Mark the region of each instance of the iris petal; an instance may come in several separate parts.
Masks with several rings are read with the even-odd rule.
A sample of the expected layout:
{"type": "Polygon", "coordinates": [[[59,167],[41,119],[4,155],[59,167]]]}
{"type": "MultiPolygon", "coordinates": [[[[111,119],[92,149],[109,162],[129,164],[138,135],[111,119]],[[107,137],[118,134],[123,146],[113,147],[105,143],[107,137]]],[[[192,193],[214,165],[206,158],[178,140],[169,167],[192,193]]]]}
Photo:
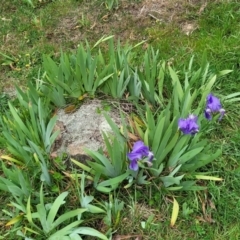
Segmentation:
{"type": "Polygon", "coordinates": [[[127,154],[127,155],[130,160],[131,161],[136,160],[140,160],[142,158],[142,154],[141,153],[131,152],[127,154]]]}
{"type": "Polygon", "coordinates": [[[219,122],[222,119],[225,113],[225,110],[222,108],[220,100],[212,94],[210,93],[207,97],[206,108],[204,114],[205,118],[209,120],[213,119],[212,118],[212,113],[220,112],[218,113],[220,113],[219,122]]]}
{"type": "Polygon", "coordinates": [[[206,119],[211,120],[212,118],[211,114],[211,110],[210,109],[206,109],[204,112],[204,114],[206,119]]]}
{"type": "Polygon", "coordinates": [[[139,167],[138,166],[138,160],[140,160],[146,157],[149,159],[147,160],[149,163],[153,160],[154,156],[154,155],[149,149],[142,141],[137,141],[133,146],[132,150],[131,152],[127,154],[128,159],[129,157],[130,163],[129,168],[132,170],[137,171],[139,167]]]}
{"type": "Polygon", "coordinates": [[[179,119],[178,122],[178,126],[181,131],[185,134],[189,134],[193,135],[199,131],[199,127],[197,123],[197,118],[198,120],[197,116],[191,114],[191,115],[187,116],[189,117],[185,119],[179,119]]]}
{"type": "Polygon", "coordinates": [[[141,153],[143,156],[144,154],[147,155],[149,151],[149,148],[147,146],[146,147],[142,141],[139,141],[135,142],[135,143],[133,147],[132,152],[137,153],[141,153]]]}
{"type": "Polygon", "coordinates": [[[153,160],[154,156],[154,154],[150,151],[149,150],[148,157],[148,161],[152,162],[151,161],[153,160]]]}
{"type": "Polygon", "coordinates": [[[137,171],[139,167],[138,168],[138,164],[137,160],[134,160],[130,162],[129,168],[134,171],[137,171]]]}
{"type": "Polygon", "coordinates": [[[213,95],[211,94],[210,93],[207,97],[207,108],[211,110],[213,112],[218,112],[221,108],[221,104],[219,99],[213,95]]]}
{"type": "Polygon", "coordinates": [[[219,110],[220,114],[219,121],[222,119],[225,114],[226,110],[225,112],[225,108],[224,110],[223,108],[219,110]]]}

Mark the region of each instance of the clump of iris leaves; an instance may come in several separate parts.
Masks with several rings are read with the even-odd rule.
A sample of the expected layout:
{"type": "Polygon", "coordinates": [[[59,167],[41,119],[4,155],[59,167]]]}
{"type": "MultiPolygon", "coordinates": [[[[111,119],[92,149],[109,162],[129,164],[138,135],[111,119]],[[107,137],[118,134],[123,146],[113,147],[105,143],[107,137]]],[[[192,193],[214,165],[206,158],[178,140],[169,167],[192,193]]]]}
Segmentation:
{"type": "MultiPolygon", "coordinates": [[[[158,190],[173,191],[201,190],[206,188],[197,184],[199,180],[221,180],[217,177],[200,170],[205,166],[213,161],[221,155],[221,149],[213,149],[205,134],[212,124],[220,125],[227,116],[227,105],[231,102],[237,100],[240,93],[233,93],[227,96],[217,97],[212,90],[218,78],[232,71],[224,70],[216,74],[209,72],[209,65],[204,56],[200,68],[193,67],[193,56],[184,71],[177,72],[173,67],[161,59],[159,51],[150,47],[143,53],[142,60],[138,59],[138,67],[132,64],[136,59],[134,48],[141,47],[142,42],[134,46],[114,44],[113,36],[100,39],[92,48],[87,42],[79,45],[76,53],[61,53],[60,59],[55,61],[49,56],[43,56],[43,70],[34,82],[30,83],[25,91],[16,86],[18,107],[8,102],[9,109],[0,118],[2,133],[0,140],[7,153],[1,156],[4,176],[0,176],[0,189],[12,196],[11,206],[15,209],[13,214],[9,214],[9,221],[6,226],[13,226],[5,235],[16,234],[26,239],[36,239],[37,237],[45,239],[55,239],[59,236],[63,239],[79,239],[83,236],[89,235],[102,239],[109,239],[114,231],[116,224],[109,215],[114,214],[112,208],[112,202],[94,205],[94,197],[85,193],[85,179],[91,182],[92,188],[104,194],[109,194],[117,189],[130,188],[135,185],[141,185],[154,183],[158,190]],[[65,202],[68,192],[63,192],[53,200],[46,202],[44,191],[48,193],[55,182],[50,174],[53,165],[50,159],[51,148],[59,132],[53,131],[57,118],[53,113],[53,109],[65,107],[69,103],[80,103],[84,97],[93,98],[107,96],[119,101],[120,107],[122,100],[129,102],[135,109],[130,115],[120,111],[122,121],[121,126],[115,124],[107,113],[103,113],[112,129],[112,133],[103,133],[106,150],[93,151],[89,149],[84,150],[92,160],[84,163],[71,159],[72,163],[82,170],[69,172],[68,175],[76,184],[79,208],[71,210],[67,209],[63,214],[59,213],[60,208],[65,202]],[[93,228],[84,226],[85,217],[91,214],[104,214],[104,222],[108,227],[108,231],[103,233],[93,228]],[[40,191],[37,195],[34,189],[38,181],[42,182],[40,191]]],[[[115,213],[123,208],[123,203],[116,201],[115,206],[115,213]]]]}

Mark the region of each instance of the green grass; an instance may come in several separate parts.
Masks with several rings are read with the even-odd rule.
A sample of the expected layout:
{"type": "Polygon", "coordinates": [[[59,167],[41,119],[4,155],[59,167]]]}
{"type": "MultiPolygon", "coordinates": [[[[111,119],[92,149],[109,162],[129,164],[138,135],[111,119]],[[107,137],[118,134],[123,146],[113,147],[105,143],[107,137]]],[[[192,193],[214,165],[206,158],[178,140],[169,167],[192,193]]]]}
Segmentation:
{"type": "MultiPolygon", "coordinates": [[[[240,27],[239,23],[240,19],[240,7],[238,1],[223,1],[220,3],[209,2],[202,15],[197,18],[198,28],[189,36],[185,36],[175,24],[164,26],[160,25],[146,29],[147,33],[150,37],[153,46],[160,49],[163,59],[170,59],[170,62],[177,66],[185,64],[185,59],[187,59],[193,54],[195,55],[199,62],[204,51],[207,52],[208,59],[211,64],[212,71],[217,72],[223,69],[232,69],[233,73],[229,76],[222,78],[217,87],[221,92],[231,92],[238,91],[240,87],[240,80],[239,76],[240,70],[239,65],[240,57],[239,53],[240,39],[240,27]]],[[[189,20],[185,16],[184,21],[189,20]]]]}
{"type": "MultiPolygon", "coordinates": [[[[222,182],[208,182],[208,190],[195,193],[191,192],[183,193],[177,192],[165,195],[152,187],[148,187],[130,192],[125,190],[117,197],[124,200],[125,208],[122,214],[120,223],[117,228],[117,234],[125,236],[136,236],[143,235],[143,239],[175,239],[234,240],[240,238],[240,197],[239,192],[240,184],[239,180],[240,176],[240,123],[239,118],[240,106],[237,102],[224,106],[227,110],[227,116],[221,123],[220,130],[213,129],[208,135],[214,148],[223,148],[223,155],[209,166],[206,170],[224,179],[222,182]],[[177,223],[173,228],[169,227],[172,208],[172,196],[176,196],[181,208],[185,202],[188,208],[194,211],[188,215],[184,215],[181,210],[177,223]],[[141,226],[142,221],[146,222],[151,214],[155,214],[153,220],[144,230],[141,226]]],[[[94,43],[105,32],[97,28],[93,30],[89,29],[94,23],[87,10],[91,7],[90,14],[96,14],[99,22],[106,27],[110,24],[114,14],[110,13],[107,22],[102,22],[102,17],[108,13],[104,6],[94,1],[87,1],[60,0],[39,2],[34,10],[31,6],[21,1],[4,1],[0,9],[1,22],[0,35],[4,37],[0,39],[0,52],[6,56],[0,56],[0,63],[4,65],[0,70],[0,84],[2,88],[17,84],[25,86],[28,81],[32,81],[37,77],[42,61],[42,54],[49,54],[55,58],[59,56],[61,48],[66,51],[74,51],[78,44],[71,35],[83,34],[79,41],[87,37],[90,43],[94,43]],[[82,13],[76,16],[76,24],[71,25],[71,13],[79,6],[84,6],[82,13]],[[73,29],[69,32],[65,27],[63,32],[59,30],[62,24],[70,24],[73,29]],[[74,29],[78,24],[80,28],[74,29]]],[[[240,6],[238,1],[209,1],[203,13],[199,16],[195,12],[196,8],[190,8],[190,12],[183,16],[182,21],[197,21],[198,29],[188,36],[181,31],[177,21],[170,24],[161,24],[154,21],[143,31],[139,25],[134,26],[134,22],[127,16],[128,24],[123,22],[124,26],[128,30],[135,27],[136,33],[142,34],[154,48],[159,49],[161,57],[180,69],[187,64],[192,55],[195,55],[196,68],[200,63],[204,52],[206,51],[211,71],[217,73],[224,69],[233,69],[232,73],[219,78],[215,90],[219,95],[226,95],[240,90],[240,6]]],[[[55,191],[68,187],[71,182],[66,177],[61,184],[62,178],[56,177],[55,191]]],[[[136,51],[136,57],[133,61],[138,62],[143,56],[143,49],[136,51]]],[[[6,205],[10,199],[1,198],[1,209],[10,208],[6,205]]],[[[0,102],[1,109],[6,107],[5,95],[0,95],[0,102]]],[[[73,196],[68,207],[74,209],[77,205],[73,196]]],[[[123,29],[114,28],[113,32],[119,37],[122,33],[123,29]]],[[[121,41],[126,43],[129,39],[127,33],[121,41]]],[[[1,213],[1,222],[5,222],[7,217],[1,213]]],[[[95,219],[90,220],[89,225],[94,225],[95,219]]],[[[116,14],[125,10],[120,7],[116,14]]],[[[10,239],[16,239],[12,235],[10,239]]],[[[2,228],[3,233],[7,230],[2,228]]]]}
{"type": "Polygon", "coordinates": [[[0,61],[4,66],[1,71],[1,85],[4,86],[8,82],[13,85],[18,78],[21,85],[25,85],[27,81],[37,77],[39,69],[41,68],[42,56],[43,53],[53,55],[58,54],[62,48],[69,48],[68,44],[65,38],[62,45],[59,40],[59,36],[54,36],[55,29],[61,26],[61,18],[67,15],[69,11],[71,11],[76,7],[76,2],[68,0],[69,1],[43,1],[42,3],[38,2],[37,7],[33,9],[31,6],[21,1],[14,1],[16,2],[7,1],[1,6],[0,15],[3,17],[1,29],[1,34],[3,37],[0,41],[1,47],[0,52],[8,57],[0,56],[0,61]]]}

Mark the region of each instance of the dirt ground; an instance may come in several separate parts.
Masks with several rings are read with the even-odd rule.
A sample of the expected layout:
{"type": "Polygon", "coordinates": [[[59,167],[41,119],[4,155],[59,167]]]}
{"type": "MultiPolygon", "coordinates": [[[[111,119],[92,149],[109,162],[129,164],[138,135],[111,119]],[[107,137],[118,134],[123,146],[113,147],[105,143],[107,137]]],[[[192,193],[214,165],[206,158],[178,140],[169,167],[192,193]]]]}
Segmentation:
{"type": "Polygon", "coordinates": [[[95,2],[89,3],[84,2],[80,7],[76,9],[67,16],[61,19],[54,32],[48,33],[49,41],[58,41],[61,45],[61,42],[70,41],[75,47],[81,40],[90,39],[97,40],[104,35],[114,34],[115,36],[123,41],[137,41],[146,40],[147,36],[144,35],[144,30],[157,24],[165,25],[170,24],[177,25],[184,33],[188,35],[198,28],[196,20],[203,12],[209,0],[145,0],[140,2],[124,1],[120,1],[119,6],[112,11],[108,11],[103,7],[95,4],[95,2]]]}
{"type": "MultiPolygon", "coordinates": [[[[41,43],[50,46],[55,49],[53,54],[58,56],[61,49],[69,51],[77,49],[79,43],[83,42],[87,39],[92,45],[104,36],[114,35],[115,39],[119,39],[123,43],[128,42],[132,44],[141,42],[143,40],[151,41],[151,37],[148,31],[150,29],[157,32],[162,30],[166,27],[178,28],[188,36],[195,30],[199,28],[197,21],[199,17],[204,11],[210,0],[144,0],[140,1],[134,0],[119,0],[119,5],[110,11],[107,10],[102,1],[94,0],[88,0],[76,5],[79,7],[72,6],[69,11],[68,5],[63,3],[63,6],[67,5],[66,9],[57,8],[53,17],[55,23],[49,22],[39,28],[39,31],[44,34],[40,36],[40,41],[33,40],[34,47],[32,51],[41,47],[41,43]]],[[[6,36],[7,53],[11,56],[18,56],[22,48],[16,47],[16,43],[20,40],[17,38],[23,38],[23,33],[16,36],[14,32],[9,32],[6,36]]],[[[0,75],[0,82],[4,83],[4,92],[7,92],[14,96],[15,92],[12,86],[19,79],[13,74],[8,77],[8,72],[9,68],[5,67],[0,75]]],[[[22,74],[27,76],[30,70],[23,67],[22,74]]],[[[28,44],[23,41],[24,47],[28,44]]]]}

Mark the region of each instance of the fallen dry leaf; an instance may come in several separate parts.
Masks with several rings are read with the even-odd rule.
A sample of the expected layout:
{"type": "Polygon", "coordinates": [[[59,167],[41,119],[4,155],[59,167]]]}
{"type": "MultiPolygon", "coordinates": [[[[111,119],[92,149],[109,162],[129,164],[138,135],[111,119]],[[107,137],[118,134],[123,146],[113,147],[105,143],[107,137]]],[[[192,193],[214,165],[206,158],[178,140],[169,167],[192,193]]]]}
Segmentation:
{"type": "Polygon", "coordinates": [[[135,240],[142,240],[143,239],[142,236],[138,235],[117,235],[113,237],[113,240],[124,240],[128,239],[129,240],[133,238],[135,238],[135,240]]]}

